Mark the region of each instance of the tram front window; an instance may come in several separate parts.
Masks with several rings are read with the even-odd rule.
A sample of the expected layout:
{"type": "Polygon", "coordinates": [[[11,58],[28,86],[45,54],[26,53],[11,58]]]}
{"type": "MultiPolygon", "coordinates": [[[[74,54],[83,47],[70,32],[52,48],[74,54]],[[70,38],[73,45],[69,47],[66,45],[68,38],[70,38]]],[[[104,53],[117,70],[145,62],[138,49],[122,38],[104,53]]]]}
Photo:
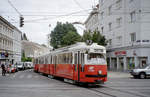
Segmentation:
{"type": "Polygon", "coordinates": [[[90,64],[97,65],[95,64],[99,65],[102,64],[106,64],[106,61],[104,55],[99,53],[89,53],[87,56],[87,62],[85,63],[90,64]]]}

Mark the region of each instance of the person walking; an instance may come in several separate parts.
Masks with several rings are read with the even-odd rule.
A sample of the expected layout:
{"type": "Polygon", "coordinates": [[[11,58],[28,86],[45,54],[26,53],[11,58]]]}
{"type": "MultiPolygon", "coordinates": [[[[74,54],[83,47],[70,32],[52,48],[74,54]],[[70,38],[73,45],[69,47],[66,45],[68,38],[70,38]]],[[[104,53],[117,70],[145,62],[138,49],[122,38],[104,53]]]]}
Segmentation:
{"type": "Polygon", "coordinates": [[[6,71],[5,66],[4,64],[1,65],[2,71],[2,76],[5,76],[6,71]]]}

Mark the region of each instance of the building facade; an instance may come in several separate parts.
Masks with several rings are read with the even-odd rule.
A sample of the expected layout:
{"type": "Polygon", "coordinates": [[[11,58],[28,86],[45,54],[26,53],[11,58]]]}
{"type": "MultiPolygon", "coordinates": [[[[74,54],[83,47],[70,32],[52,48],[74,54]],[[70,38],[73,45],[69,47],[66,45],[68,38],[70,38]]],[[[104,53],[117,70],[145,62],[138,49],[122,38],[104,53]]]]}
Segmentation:
{"type": "Polygon", "coordinates": [[[21,62],[21,51],[22,47],[21,49],[22,45],[21,42],[21,38],[22,32],[15,27],[14,28],[13,41],[13,55],[14,63],[21,62]]]}
{"type": "Polygon", "coordinates": [[[32,58],[37,57],[37,56],[46,54],[50,52],[51,49],[52,51],[52,48],[46,47],[36,43],[30,41],[24,40],[22,40],[22,52],[24,53],[25,57],[31,57],[32,58]]]}
{"type": "Polygon", "coordinates": [[[21,47],[20,49],[21,45],[20,47],[21,43],[21,32],[15,27],[7,21],[7,20],[0,16],[0,63],[15,63],[17,61],[21,61],[21,47]],[[17,46],[16,48],[16,44],[20,44],[17,46]],[[16,53],[17,51],[17,55],[16,53]]]}
{"type": "Polygon", "coordinates": [[[99,29],[102,34],[106,37],[108,41],[107,50],[107,59],[109,67],[109,69],[122,70],[127,70],[133,68],[139,67],[143,67],[145,64],[150,63],[150,16],[149,11],[150,13],[150,0],[99,0],[99,29]]]}
{"type": "Polygon", "coordinates": [[[94,8],[93,9],[90,14],[86,20],[84,24],[85,24],[86,31],[92,31],[90,32],[98,31],[99,27],[98,29],[99,25],[98,19],[99,21],[98,16],[98,12],[99,8],[98,7],[100,6],[96,5],[98,6],[94,8]]]}

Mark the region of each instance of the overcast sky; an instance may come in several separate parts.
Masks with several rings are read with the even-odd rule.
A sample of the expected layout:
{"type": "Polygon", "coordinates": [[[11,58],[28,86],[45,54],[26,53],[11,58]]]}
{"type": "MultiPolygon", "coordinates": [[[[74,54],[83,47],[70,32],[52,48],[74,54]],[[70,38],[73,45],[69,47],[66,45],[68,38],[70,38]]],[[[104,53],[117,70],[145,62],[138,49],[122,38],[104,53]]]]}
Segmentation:
{"type": "MultiPolygon", "coordinates": [[[[64,22],[77,22],[75,21],[83,22],[85,21],[88,15],[92,8],[92,6],[96,5],[98,2],[98,0],[10,0],[11,2],[16,8],[23,16],[25,19],[25,25],[21,28],[19,28],[19,17],[18,13],[14,10],[8,2],[8,0],[0,0],[0,15],[16,26],[24,33],[26,33],[30,41],[36,42],[42,44],[44,43],[45,44],[47,43],[47,39],[46,35],[56,26],[57,21],[64,22]]],[[[75,26],[78,30],[81,35],[82,33],[82,29],[83,31],[84,27],[80,25],[75,25],[75,26]]]]}

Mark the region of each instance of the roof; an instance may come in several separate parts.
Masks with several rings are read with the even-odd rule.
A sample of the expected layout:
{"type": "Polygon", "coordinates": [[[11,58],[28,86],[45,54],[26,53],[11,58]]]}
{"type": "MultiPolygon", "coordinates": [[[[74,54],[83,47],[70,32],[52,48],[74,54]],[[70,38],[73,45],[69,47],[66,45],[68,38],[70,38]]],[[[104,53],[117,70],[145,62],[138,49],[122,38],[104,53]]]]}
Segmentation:
{"type": "Polygon", "coordinates": [[[73,45],[69,46],[63,48],[57,49],[51,52],[52,53],[59,53],[65,51],[63,52],[70,51],[68,52],[72,51],[76,51],[88,49],[102,49],[106,50],[107,49],[103,46],[96,44],[98,43],[94,43],[91,45],[87,45],[87,44],[83,42],[79,42],[73,45]]]}
{"type": "Polygon", "coordinates": [[[13,25],[4,18],[1,16],[0,15],[0,20],[6,24],[13,29],[17,30],[18,32],[22,33],[18,28],[13,25]]]}

